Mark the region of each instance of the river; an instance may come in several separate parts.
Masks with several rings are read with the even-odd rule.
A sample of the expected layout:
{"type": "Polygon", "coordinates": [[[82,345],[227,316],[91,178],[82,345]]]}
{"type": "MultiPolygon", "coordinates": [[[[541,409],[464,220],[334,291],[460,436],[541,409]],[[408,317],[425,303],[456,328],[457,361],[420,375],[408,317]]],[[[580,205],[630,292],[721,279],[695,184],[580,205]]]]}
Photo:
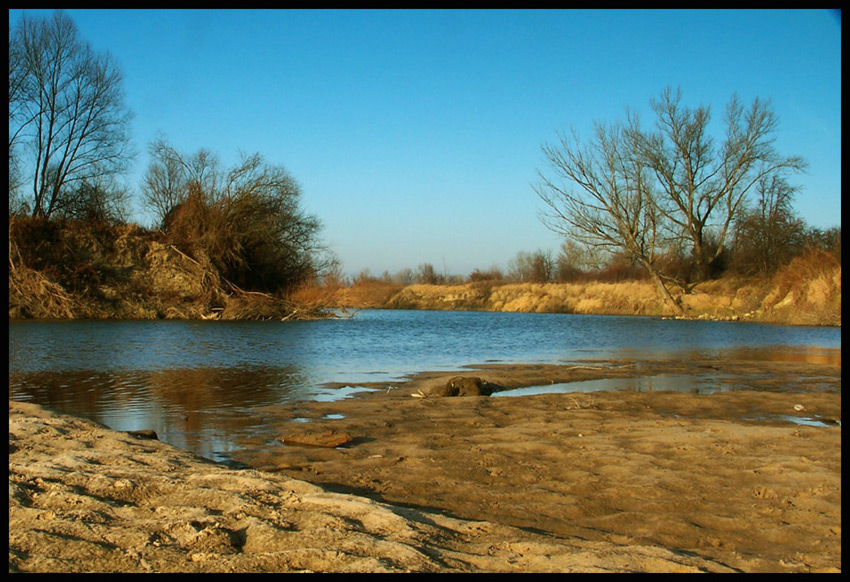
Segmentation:
{"type": "MultiPolygon", "coordinates": [[[[769,349],[799,351],[841,348],[840,328],[772,325],[742,322],[684,321],[659,318],[554,314],[388,310],[361,310],[350,318],[298,322],[212,321],[9,321],[10,399],[37,403],[58,412],[90,418],[118,430],[154,429],[162,440],[215,460],[227,460],[241,435],[264,430],[263,407],[302,400],[337,399],[352,395],[366,382],[396,382],[413,373],[428,370],[458,370],[464,366],[487,363],[572,363],[590,360],[624,358],[665,358],[697,353],[710,356],[731,349],[769,349]]],[[[657,389],[670,389],[670,385],[656,382],[657,389]]],[[[575,389],[588,390],[594,387],[575,385],[575,389]]]]}

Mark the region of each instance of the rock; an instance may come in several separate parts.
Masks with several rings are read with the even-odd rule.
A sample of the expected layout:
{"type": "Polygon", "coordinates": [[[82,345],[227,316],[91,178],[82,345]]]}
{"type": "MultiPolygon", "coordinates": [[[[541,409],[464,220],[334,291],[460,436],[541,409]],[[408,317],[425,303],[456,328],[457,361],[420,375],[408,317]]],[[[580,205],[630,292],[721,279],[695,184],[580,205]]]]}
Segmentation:
{"type": "Polygon", "coordinates": [[[141,430],[137,430],[127,431],[127,434],[139,438],[158,440],[158,435],[154,430],[150,429],[143,429],[141,430]]]}
{"type": "Polygon", "coordinates": [[[278,441],[286,445],[315,446],[319,447],[334,448],[349,443],[353,440],[352,436],[346,433],[332,430],[327,431],[305,432],[288,435],[278,438],[278,441]]]}
{"type": "Polygon", "coordinates": [[[430,395],[433,396],[489,396],[494,390],[494,385],[478,377],[473,377],[455,376],[448,380],[445,386],[432,389],[430,395]]]}

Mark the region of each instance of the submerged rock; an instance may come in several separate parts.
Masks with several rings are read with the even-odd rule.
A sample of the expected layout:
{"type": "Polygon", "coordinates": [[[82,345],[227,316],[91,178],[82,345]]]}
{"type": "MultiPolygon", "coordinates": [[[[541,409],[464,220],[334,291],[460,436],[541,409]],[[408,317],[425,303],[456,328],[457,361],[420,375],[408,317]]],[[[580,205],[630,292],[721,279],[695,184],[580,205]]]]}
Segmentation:
{"type": "Polygon", "coordinates": [[[434,396],[489,396],[496,390],[496,386],[478,377],[473,377],[455,376],[448,380],[444,387],[439,386],[432,389],[429,395],[434,396]]]}

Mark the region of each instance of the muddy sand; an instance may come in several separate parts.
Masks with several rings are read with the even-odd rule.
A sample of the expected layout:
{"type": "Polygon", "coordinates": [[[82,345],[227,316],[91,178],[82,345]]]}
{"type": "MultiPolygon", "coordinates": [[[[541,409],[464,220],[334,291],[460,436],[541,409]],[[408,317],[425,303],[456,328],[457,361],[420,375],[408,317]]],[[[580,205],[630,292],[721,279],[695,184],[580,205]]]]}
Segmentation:
{"type": "Polygon", "coordinates": [[[720,371],[732,390],[713,393],[621,391],[552,394],[439,397],[432,394],[458,373],[422,373],[393,389],[386,386],[345,400],[275,407],[261,412],[277,424],[282,439],[332,431],[352,440],[337,448],[246,442],[235,460],[251,468],[233,468],[208,461],[159,441],[114,431],[91,421],[56,414],[33,404],[10,402],[9,571],[100,572],[404,572],[839,572],[841,567],[841,350],[821,359],[735,359],[677,362],[601,362],[596,366],[485,366],[466,369],[459,375],[481,378],[503,388],[607,377],[720,371]]]}

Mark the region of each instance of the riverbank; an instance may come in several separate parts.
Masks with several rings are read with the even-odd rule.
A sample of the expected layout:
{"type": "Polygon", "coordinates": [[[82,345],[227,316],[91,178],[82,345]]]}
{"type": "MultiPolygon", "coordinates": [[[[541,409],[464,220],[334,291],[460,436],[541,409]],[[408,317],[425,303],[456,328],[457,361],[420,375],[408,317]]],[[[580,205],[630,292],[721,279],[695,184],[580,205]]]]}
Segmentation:
{"type": "Polygon", "coordinates": [[[612,392],[510,396],[437,397],[435,391],[454,373],[422,373],[395,389],[387,387],[341,401],[301,403],[262,411],[265,416],[278,416],[281,438],[293,431],[293,418],[307,418],[310,428],[349,434],[354,440],[340,448],[291,446],[246,448],[236,459],[254,468],[233,470],[156,441],[119,433],[86,420],[57,415],[31,404],[10,402],[10,571],[345,572],[782,572],[841,571],[841,500],[840,353],[826,352],[815,358],[751,358],[698,362],[604,362],[597,366],[483,366],[462,372],[503,388],[594,378],[722,370],[727,383],[745,382],[746,389],[708,394],[681,392],[612,392]]]}
{"type": "Polygon", "coordinates": [[[228,469],[156,441],[119,433],[83,419],[56,415],[34,405],[10,402],[10,453],[9,572],[459,572],[630,572],[634,571],[723,572],[734,571],[721,563],[660,548],[560,538],[484,520],[460,519],[437,511],[376,502],[363,496],[335,493],[303,481],[261,471],[228,469]]]}
{"type": "Polygon", "coordinates": [[[134,224],[110,226],[69,221],[10,220],[9,277],[9,319],[127,319],[248,320],[314,319],[327,316],[321,310],[300,305],[281,295],[242,289],[226,279],[202,249],[179,249],[161,233],[144,229],[134,224]]]}
{"type": "MultiPolygon", "coordinates": [[[[313,319],[327,316],[330,310],[341,308],[421,309],[573,313],[581,314],[675,316],[659,298],[654,285],[647,281],[559,283],[513,283],[500,280],[485,280],[452,285],[399,285],[375,280],[344,286],[304,286],[284,296],[241,289],[225,279],[202,251],[176,248],[162,234],[131,225],[104,226],[48,221],[10,221],[9,278],[9,317],[45,319],[313,319]]],[[[841,259],[823,251],[812,250],[796,258],[771,277],[745,279],[728,277],[696,285],[688,294],[673,290],[686,318],[740,320],[799,325],[841,325],[841,259]]]]}
{"type": "Polygon", "coordinates": [[[574,283],[515,283],[483,281],[452,285],[432,285],[418,284],[403,286],[376,282],[340,288],[331,293],[318,294],[326,305],[340,305],[350,309],[369,308],[444,310],[462,310],[610,315],[664,316],[697,319],[743,321],[798,325],[841,325],[841,267],[836,265],[797,260],[771,279],[726,278],[698,284],[688,293],[674,292],[674,296],[683,308],[683,314],[673,314],[659,297],[654,284],[648,281],[633,280],[616,283],[596,282],[574,283]]]}

